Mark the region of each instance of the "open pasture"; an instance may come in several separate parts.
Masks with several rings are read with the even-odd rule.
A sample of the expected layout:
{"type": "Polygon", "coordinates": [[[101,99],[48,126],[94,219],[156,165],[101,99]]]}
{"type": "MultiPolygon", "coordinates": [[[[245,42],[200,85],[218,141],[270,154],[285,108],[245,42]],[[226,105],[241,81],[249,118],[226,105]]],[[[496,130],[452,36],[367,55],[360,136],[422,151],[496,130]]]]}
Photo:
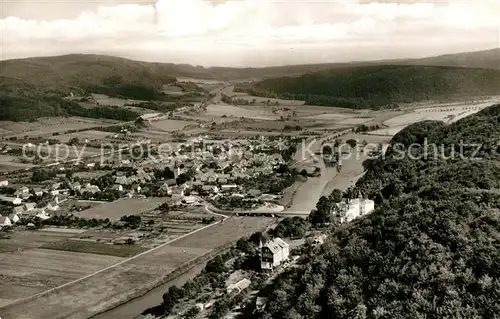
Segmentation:
{"type": "Polygon", "coordinates": [[[467,104],[447,104],[443,106],[439,105],[424,108],[416,109],[411,112],[391,118],[383,122],[383,124],[388,127],[376,131],[370,132],[370,134],[377,135],[386,135],[391,136],[396,134],[407,126],[420,121],[431,120],[442,121],[446,123],[452,123],[477,112],[491,105],[494,102],[481,102],[483,103],[467,104]]]}
{"type": "Polygon", "coordinates": [[[192,82],[199,85],[200,84],[215,84],[222,85],[223,83],[222,81],[213,79],[203,79],[199,78],[183,77],[177,77],[177,81],[180,82],[192,82]]]}
{"type": "Polygon", "coordinates": [[[123,105],[128,104],[141,103],[146,101],[144,101],[131,99],[124,99],[112,97],[102,94],[92,94],[92,95],[94,99],[99,105],[112,106],[125,106],[123,105]]]}
{"type": "Polygon", "coordinates": [[[257,106],[252,108],[248,107],[237,106],[222,104],[211,104],[207,106],[207,111],[204,116],[211,117],[220,117],[224,116],[231,117],[241,117],[253,119],[264,120],[272,120],[279,119],[279,117],[271,112],[272,110],[270,106],[267,110],[257,106]]]}
{"type": "MultiPolygon", "coordinates": [[[[2,131],[0,133],[3,136],[16,136],[21,137],[26,136],[44,136],[52,138],[53,133],[62,133],[71,130],[76,130],[108,125],[119,122],[117,121],[98,119],[83,118],[77,117],[55,117],[51,118],[42,118],[33,122],[20,122],[0,121],[0,127],[2,127],[2,131]]],[[[58,136],[54,136],[53,138],[59,138],[58,136]]]]}
{"type": "Polygon", "coordinates": [[[2,155],[4,154],[0,155],[0,172],[6,172],[29,168],[33,167],[35,165],[28,163],[24,163],[20,162],[20,158],[18,157],[7,155],[2,155]]]}
{"type": "Polygon", "coordinates": [[[101,140],[105,138],[112,137],[114,133],[93,130],[89,130],[87,131],[79,132],[66,134],[58,136],[57,137],[58,140],[62,143],[68,143],[70,139],[74,138],[78,138],[80,142],[84,142],[86,140],[92,141],[93,140],[101,140]]]}
{"type": "Polygon", "coordinates": [[[66,239],[66,240],[48,243],[42,246],[42,248],[47,249],[53,250],[75,252],[120,257],[130,257],[146,250],[146,249],[139,246],[133,245],[116,245],[109,243],[105,243],[95,242],[90,240],[72,239],[66,239]]]}
{"type": "Polygon", "coordinates": [[[133,198],[131,199],[125,198],[113,202],[107,203],[99,204],[89,209],[76,213],[76,216],[83,218],[90,219],[94,218],[101,219],[109,218],[111,220],[118,220],[122,217],[128,215],[138,215],[142,213],[153,209],[165,202],[165,198],[148,198],[144,199],[138,198],[133,198]]]}
{"type": "Polygon", "coordinates": [[[240,99],[246,100],[250,102],[255,100],[255,103],[265,103],[269,102],[272,105],[278,103],[278,106],[300,106],[304,105],[305,102],[301,100],[288,100],[272,98],[268,98],[248,95],[244,93],[232,93],[231,96],[235,98],[240,99]]]}
{"type": "Polygon", "coordinates": [[[28,296],[38,292],[43,291],[81,277],[122,260],[116,257],[73,252],[62,251],[36,248],[23,250],[10,253],[0,253],[0,268],[2,272],[0,284],[0,299],[4,299],[4,303],[28,296]]]}
{"type": "Polygon", "coordinates": [[[164,119],[166,120],[153,121],[151,122],[151,126],[156,129],[157,129],[170,132],[171,131],[183,130],[185,127],[193,125],[197,125],[197,123],[193,121],[188,121],[176,120],[164,119]]]}
{"type": "Polygon", "coordinates": [[[256,231],[256,230],[270,225],[273,220],[264,218],[257,218],[233,217],[219,224],[209,228],[192,236],[188,236],[178,240],[171,244],[171,246],[180,247],[185,247],[206,248],[215,247],[223,244],[228,238],[232,238],[236,239],[241,237],[250,235],[256,231]]]}

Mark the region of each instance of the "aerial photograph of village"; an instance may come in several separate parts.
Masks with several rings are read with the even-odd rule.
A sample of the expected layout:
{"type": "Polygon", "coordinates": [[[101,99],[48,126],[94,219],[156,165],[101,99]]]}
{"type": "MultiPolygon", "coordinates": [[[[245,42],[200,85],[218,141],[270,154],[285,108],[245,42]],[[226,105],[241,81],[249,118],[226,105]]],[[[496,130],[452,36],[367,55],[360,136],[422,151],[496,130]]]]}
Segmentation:
{"type": "Polygon", "coordinates": [[[497,0],[422,2],[216,0],[56,1],[2,1],[0,72],[0,319],[195,319],[298,319],[302,318],[369,319],[465,319],[500,319],[500,4],[497,0]]]}

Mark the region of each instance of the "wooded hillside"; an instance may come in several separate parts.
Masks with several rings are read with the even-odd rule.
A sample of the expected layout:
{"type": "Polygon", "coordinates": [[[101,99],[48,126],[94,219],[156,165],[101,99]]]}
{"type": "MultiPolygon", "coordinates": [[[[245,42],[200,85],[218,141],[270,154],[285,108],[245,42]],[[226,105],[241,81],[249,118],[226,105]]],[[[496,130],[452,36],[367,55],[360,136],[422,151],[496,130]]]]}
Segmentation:
{"type": "Polygon", "coordinates": [[[500,71],[496,70],[427,66],[372,65],[374,66],[341,67],[325,71],[310,73],[297,77],[285,77],[273,79],[267,79],[256,83],[249,91],[253,95],[290,99],[305,100],[307,105],[320,105],[344,107],[357,109],[366,108],[377,108],[387,106],[391,106],[396,103],[406,103],[418,101],[446,99],[452,97],[465,97],[491,95],[500,94],[500,71]]]}
{"type": "Polygon", "coordinates": [[[357,188],[376,200],[377,207],[375,212],[348,225],[333,230],[323,247],[309,250],[303,265],[278,280],[270,296],[264,318],[334,318],[338,319],[385,318],[389,319],[400,318],[498,318],[500,311],[500,160],[497,144],[500,134],[500,105],[496,105],[448,126],[433,122],[418,123],[407,128],[394,137],[386,157],[366,163],[369,172],[357,183],[357,188]],[[444,155],[451,157],[451,150],[458,152],[461,139],[464,145],[464,158],[423,157],[420,149],[414,148],[415,159],[397,157],[396,146],[408,152],[407,147],[413,143],[423,143],[426,136],[429,144],[444,145],[444,155]],[[481,149],[475,154],[477,147],[470,144],[481,144],[481,149]],[[471,160],[473,155],[481,159],[471,160]]]}

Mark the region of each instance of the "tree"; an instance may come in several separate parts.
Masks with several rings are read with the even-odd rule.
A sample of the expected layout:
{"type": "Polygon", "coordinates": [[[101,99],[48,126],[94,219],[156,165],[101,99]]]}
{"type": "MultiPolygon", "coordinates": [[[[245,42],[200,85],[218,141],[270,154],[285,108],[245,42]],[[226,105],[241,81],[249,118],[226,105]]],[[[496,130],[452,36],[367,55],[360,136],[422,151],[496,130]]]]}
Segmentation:
{"type": "Polygon", "coordinates": [[[330,195],[330,198],[332,202],[337,203],[341,202],[343,197],[343,193],[342,191],[338,189],[334,189],[330,195]]]}
{"type": "Polygon", "coordinates": [[[200,309],[198,307],[194,306],[187,311],[183,314],[183,318],[190,319],[196,318],[196,317],[200,311],[200,309]]]}
{"type": "Polygon", "coordinates": [[[244,238],[240,238],[237,242],[236,244],[236,248],[241,251],[246,253],[250,253],[252,251],[252,247],[249,242],[245,239],[244,238]]]}
{"type": "Polygon", "coordinates": [[[354,139],[348,139],[346,142],[351,148],[355,148],[357,146],[358,142],[354,139]]]}
{"type": "Polygon", "coordinates": [[[216,301],[212,307],[212,309],[209,315],[208,316],[209,319],[218,319],[223,318],[226,313],[230,310],[227,302],[224,298],[216,301]]]}
{"type": "Polygon", "coordinates": [[[324,196],[322,196],[318,202],[315,209],[312,210],[309,216],[309,220],[312,224],[316,226],[318,225],[322,225],[330,222],[332,216],[331,212],[332,206],[328,199],[324,196]]]}
{"type": "Polygon", "coordinates": [[[78,137],[73,137],[68,141],[68,145],[79,145],[80,143],[80,141],[78,137]]]}
{"type": "Polygon", "coordinates": [[[308,224],[306,220],[300,217],[296,216],[297,217],[288,217],[280,221],[276,227],[273,232],[275,237],[292,238],[301,238],[305,236],[306,231],[308,227],[308,224]]]}
{"type": "Polygon", "coordinates": [[[163,295],[163,306],[165,310],[165,312],[169,313],[173,308],[180,298],[181,299],[183,296],[183,290],[174,285],[170,287],[168,291],[163,295]]]}
{"type": "Polygon", "coordinates": [[[226,271],[226,268],[225,263],[221,256],[222,255],[219,255],[217,256],[208,262],[205,268],[205,271],[211,273],[222,273],[226,271]]]}
{"type": "Polygon", "coordinates": [[[324,145],[322,148],[322,154],[325,156],[331,156],[333,154],[333,150],[331,146],[329,145],[324,145]]]}
{"type": "Polygon", "coordinates": [[[252,234],[249,239],[249,242],[254,243],[252,244],[258,245],[260,242],[265,243],[267,240],[266,236],[261,232],[257,232],[253,234],[252,234]]]}
{"type": "Polygon", "coordinates": [[[31,179],[33,182],[38,183],[42,182],[51,178],[51,175],[48,170],[41,169],[39,170],[34,171],[32,176],[31,179]]]}
{"type": "Polygon", "coordinates": [[[66,170],[65,172],[65,176],[68,180],[72,180],[73,176],[73,171],[71,170],[66,170]]]}

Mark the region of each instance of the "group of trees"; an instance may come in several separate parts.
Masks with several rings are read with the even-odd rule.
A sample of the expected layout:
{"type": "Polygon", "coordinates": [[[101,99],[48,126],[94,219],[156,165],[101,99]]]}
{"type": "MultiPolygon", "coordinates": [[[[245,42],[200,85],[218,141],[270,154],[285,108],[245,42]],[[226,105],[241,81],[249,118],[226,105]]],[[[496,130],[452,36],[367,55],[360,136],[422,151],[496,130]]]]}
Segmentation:
{"type": "MultiPolygon", "coordinates": [[[[436,123],[417,123],[395,136],[385,157],[372,161],[365,176],[357,183],[356,188],[376,199],[378,208],[371,214],[344,226],[335,228],[322,246],[308,250],[302,265],[280,277],[270,293],[264,317],[269,318],[450,318],[495,318],[500,312],[498,297],[500,293],[500,255],[498,251],[498,234],[500,230],[500,174],[498,168],[500,156],[494,144],[500,135],[500,105],[485,110],[447,126],[436,123]],[[422,143],[425,138],[431,143],[446,146],[445,157],[399,157],[393,146],[422,143]],[[482,146],[476,155],[483,159],[474,161],[469,159],[478,149],[464,146],[460,157],[450,158],[452,150],[458,151],[461,140],[465,144],[478,144],[482,146]]],[[[339,199],[338,194],[320,199],[313,217],[318,223],[324,222],[332,206],[331,201],[339,199]]],[[[422,156],[423,149],[405,150],[422,156]]]]}
{"type": "Polygon", "coordinates": [[[270,232],[273,236],[283,238],[303,238],[306,234],[309,229],[310,225],[308,221],[301,217],[289,217],[282,219],[274,229],[274,230],[270,232]]]}
{"type": "Polygon", "coordinates": [[[218,208],[226,210],[243,209],[243,210],[247,209],[249,210],[254,208],[259,205],[261,205],[264,203],[262,201],[250,200],[239,197],[227,196],[221,196],[211,202],[218,208]]]}
{"type": "Polygon", "coordinates": [[[252,87],[245,90],[252,95],[273,98],[305,100],[307,105],[321,105],[343,107],[354,109],[368,108],[377,109],[381,107],[393,108],[395,103],[404,103],[453,96],[496,94],[500,93],[500,72],[496,70],[486,70],[443,67],[415,66],[373,65],[371,66],[358,66],[332,69],[327,71],[313,72],[296,77],[269,78],[256,83],[252,87]]]}
{"type": "Polygon", "coordinates": [[[273,194],[279,194],[285,189],[293,185],[297,179],[299,174],[295,171],[291,171],[280,175],[276,174],[270,175],[262,175],[253,176],[243,181],[245,186],[245,187],[250,189],[253,188],[257,189],[264,193],[273,194]]]}
{"type": "Polygon", "coordinates": [[[191,103],[185,102],[178,102],[180,101],[172,102],[165,102],[149,101],[145,101],[147,102],[133,103],[128,103],[124,105],[128,106],[132,106],[145,109],[152,110],[164,113],[168,113],[174,111],[179,108],[184,106],[188,106],[192,104],[191,103]]]}
{"type": "Polygon", "coordinates": [[[55,170],[43,169],[38,169],[34,171],[31,178],[31,181],[34,183],[40,183],[42,182],[50,179],[56,177],[57,173],[55,170]]]}
{"type": "Polygon", "coordinates": [[[50,219],[43,220],[37,217],[28,218],[24,218],[21,220],[21,224],[25,225],[29,223],[34,223],[37,228],[41,228],[44,226],[58,226],[62,227],[85,228],[95,228],[99,227],[103,228],[122,229],[137,229],[140,225],[142,220],[141,217],[136,215],[124,216],[117,222],[112,222],[107,218],[103,219],[95,218],[89,219],[83,218],[70,214],[53,215],[50,219]]]}
{"type": "Polygon", "coordinates": [[[100,227],[107,228],[112,227],[112,223],[108,218],[104,219],[95,219],[97,218],[89,219],[82,218],[69,214],[67,215],[55,215],[50,218],[51,219],[43,220],[37,217],[29,218],[22,218],[20,222],[21,225],[26,225],[29,223],[33,223],[36,228],[41,228],[44,226],[58,226],[62,227],[85,228],[93,228],[100,227]]]}
{"type": "Polygon", "coordinates": [[[380,129],[380,127],[378,124],[370,125],[363,124],[355,128],[355,133],[362,133],[366,132],[373,131],[380,129]]]}

